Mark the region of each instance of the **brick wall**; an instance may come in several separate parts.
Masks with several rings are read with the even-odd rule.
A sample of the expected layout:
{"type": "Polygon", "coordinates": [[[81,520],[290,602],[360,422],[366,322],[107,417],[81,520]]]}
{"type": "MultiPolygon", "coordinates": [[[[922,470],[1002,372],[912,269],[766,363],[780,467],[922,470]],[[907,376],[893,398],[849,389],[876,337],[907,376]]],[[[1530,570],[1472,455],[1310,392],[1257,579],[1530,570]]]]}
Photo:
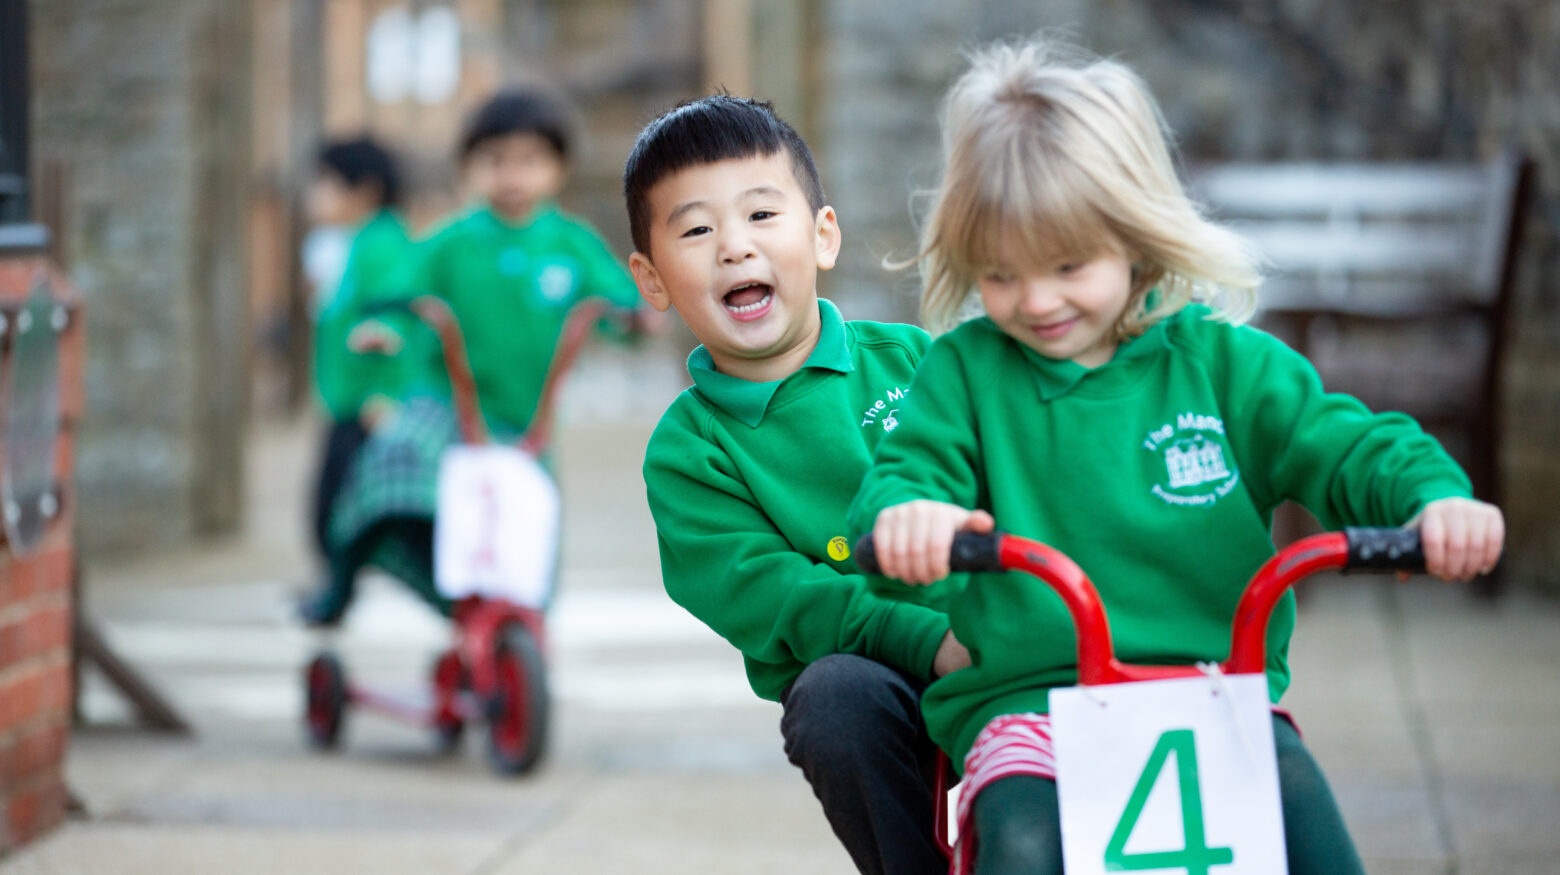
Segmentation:
{"type": "MultiPolygon", "coordinates": [[[[0,854],[50,830],[64,819],[67,798],[62,776],[70,714],[70,632],[72,624],[71,582],[74,554],[72,539],[75,497],[71,484],[75,426],[82,412],[82,332],[79,311],[62,338],[60,382],[62,426],[54,463],[58,481],[64,484],[60,515],[53,519],[41,541],[21,557],[7,544],[0,544],[0,854]]],[[[40,258],[0,258],[0,303],[14,304],[27,294],[37,273],[45,269],[40,258]]],[[[57,275],[52,282],[58,296],[63,285],[57,275]]]]}

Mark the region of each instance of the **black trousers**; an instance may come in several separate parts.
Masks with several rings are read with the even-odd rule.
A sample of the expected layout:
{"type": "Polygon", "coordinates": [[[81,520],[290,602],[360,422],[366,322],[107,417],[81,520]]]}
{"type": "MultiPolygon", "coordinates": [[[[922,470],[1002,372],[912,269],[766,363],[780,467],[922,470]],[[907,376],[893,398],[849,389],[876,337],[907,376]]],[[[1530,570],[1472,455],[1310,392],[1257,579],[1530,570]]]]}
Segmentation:
{"type": "Polygon", "coordinates": [[[787,756],[806,776],[833,830],[851,856],[859,871],[870,875],[943,875],[949,867],[934,838],[934,791],[937,750],[927,734],[920,713],[921,684],[877,662],[855,655],[835,654],[811,663],[781,697],[784,713],[780,723],[787,756]]]}

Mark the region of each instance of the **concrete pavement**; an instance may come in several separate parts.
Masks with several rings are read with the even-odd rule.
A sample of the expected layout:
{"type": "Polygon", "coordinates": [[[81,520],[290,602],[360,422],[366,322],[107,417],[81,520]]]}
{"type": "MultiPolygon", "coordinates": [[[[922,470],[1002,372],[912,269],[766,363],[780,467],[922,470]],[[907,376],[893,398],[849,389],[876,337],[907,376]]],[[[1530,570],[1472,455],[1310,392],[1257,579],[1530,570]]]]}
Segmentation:
{"type": "MultiPolygon", "coordinates": [[[[658,582],[654,539],[637,471],[649,424],[596,420],[566,428],[558,445],[568,517],[563,585],[551,622],[556,720],[552,757],[538,774],[514,781],[494,777],[482,762],[482,738],[469,738],[456,756],[439,758],[423,733],[366,715],[352,715],[340,753],[312,753],[301,739],[299,668],[318,641],[291,622],[290,597],[311,574],[297,512],[314,449],[310,424],[263,428],[255,442],[254,523],[243,538],[175,555],[87,570],[86,603],[121,653],[134,661],[197,725],[193,739],[162,738],[130,727],[124,708],[98,678],[86,678],[83,701],[91,724],[73,735],[67,776],[85,811],[56,834],[0,863],[0,873],[444,873],[514,875],[524,872],[807,872],[817,875],[852,872],[802,779],[780,753],[777,707],[751,697],[734,651],[666,600],[658,582]]],[[[1314,586],[1303,604],[1294,654],[1296,684],[1287,701],[1330,777],[1372,873],[1552,873],[1560,871],[1560,699],[1560,607],[1515,596],[1488,608],[1436,583],[1393,584],[1357,578],[1314,586]]],[[[375,580],[334,639],[354,675],[415,696],[445,627],[390,582],[375,580]]]]}

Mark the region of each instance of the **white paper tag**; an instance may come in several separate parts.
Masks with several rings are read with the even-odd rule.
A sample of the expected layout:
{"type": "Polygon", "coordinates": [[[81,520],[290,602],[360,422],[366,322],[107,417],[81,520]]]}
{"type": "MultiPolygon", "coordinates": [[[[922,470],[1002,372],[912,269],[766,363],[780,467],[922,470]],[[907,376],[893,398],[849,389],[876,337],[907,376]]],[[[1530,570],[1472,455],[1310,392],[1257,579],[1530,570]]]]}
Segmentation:
{"type": "Polygon", "coordinates": [[[435,573],[437,588],[446,598],[457,599],[473,594],[506,599],[521,606],[539,608],[545,604],[551,589],[557,552],[561,505],[558,491],[550,475],[528,454],[514,447],[499,445],[453,445],[441,457],[435,525],[435,573]]]}
{"type": "Polygon", "coordinates": [[[1127,871],[1197,875],[1283,875],[1287,868],[1267,679],[1259,673],[1055,689],[1049,695],[1061,812],[1064,864],[1069,875],[1127,871]]]}

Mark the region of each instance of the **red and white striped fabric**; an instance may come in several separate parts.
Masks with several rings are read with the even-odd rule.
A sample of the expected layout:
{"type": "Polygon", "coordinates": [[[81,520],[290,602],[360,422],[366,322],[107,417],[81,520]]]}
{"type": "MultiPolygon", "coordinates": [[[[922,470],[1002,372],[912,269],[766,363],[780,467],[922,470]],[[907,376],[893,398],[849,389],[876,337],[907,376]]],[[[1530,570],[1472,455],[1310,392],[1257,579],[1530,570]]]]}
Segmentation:
{"type": "Polygon", "coordinates": [[[973,822],[974,801],[982,790],[996,779],[1017,775],[1026,775],[1055,780],[1054,753],[1049,715],[1034,713],[1020,713],[996,717],[981,730],[966,757],[963,770],[964,780],[956,813],[959,837],[952,854],[950,875],[969,875],[973,873],[976,839],[973,822]]]}

